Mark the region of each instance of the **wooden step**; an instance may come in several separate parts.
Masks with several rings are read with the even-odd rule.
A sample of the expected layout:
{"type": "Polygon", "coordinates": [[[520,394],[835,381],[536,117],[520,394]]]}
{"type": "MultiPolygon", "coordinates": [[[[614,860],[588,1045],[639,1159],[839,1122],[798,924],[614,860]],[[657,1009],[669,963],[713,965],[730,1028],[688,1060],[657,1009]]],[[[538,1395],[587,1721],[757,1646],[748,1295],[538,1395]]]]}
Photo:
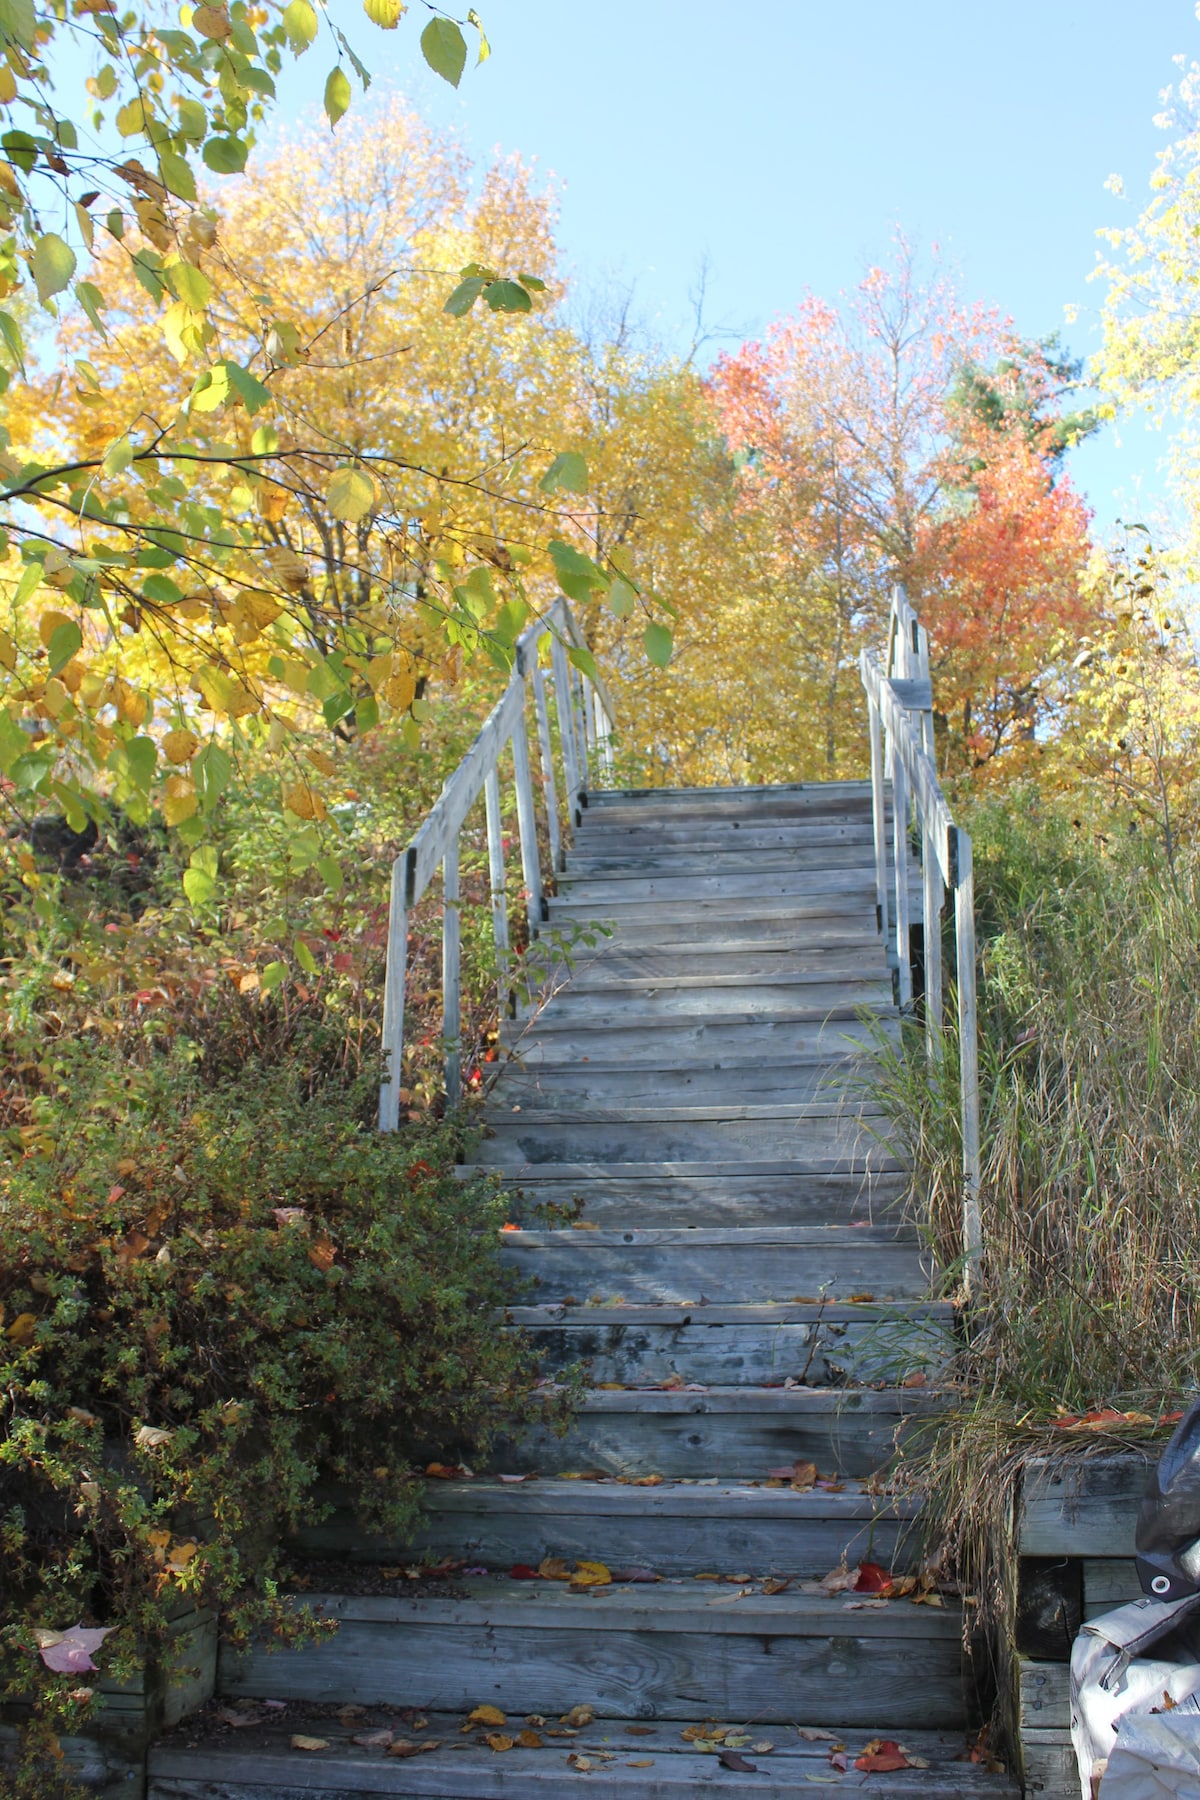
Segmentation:
{"type": "Polygon", "coordinates": [[[673,898],[668,909],[659,897],[637,897],[611,892],[600,898],[568,892],[547,899],[549,925],[564,930],[586,926],[604,930],[623,940],[646,928],[655,939],[663,937],[665,917],[669,917],[671,938],[681,942],[694,935],[718,938],[770,930],[805,943],[820,943],[826,937],[843,942],[849,931],[862,941],[878,939],[873,886],[870,892],[778,895],[771,897],[704,895],[673,898]]]}
{"type": "Polygon", "coordinates": [[[562,1437],[538,1426],[517,1441],[500,1443],[492,1460],[493,1473],[582,1473],[592,1470],[615,1476],[720,1477],[738,1481],[763,1480],[770,1468],[801,1460],[814,1461],[821,1470],[858,1478],[872,1475],[891,1462],[897,1439],[946,1408],[946,1396],[938,1389],[711,1387],[703,1392],[593,1389],[585,1394],[570,1428],[562,1437]]]}
{"type": "Polygon", "coordinates": [[[749,1226],[736,1228],[628,1228],[624,1230],[505,1230],[502,1234],[503,1259],[535,1282],[538,1299],[548,1305],[574,1295],[577,1301],[614,1297],[665,1304],[723,1303],[864,1295],[882,1300],[929,1297],[929,1276],[916,1234],[889,1227],[818,1227],[749,1226]]]}
{"type": "Polygon", "coordinates": [[[621,1121],[615,1110],[608,1116],[580,1115],[571,1120],[530,1111],[497,1115],[478,1153],[484,1166],[519,1171],[531,1164],[732,1161],[740,1156],[758,1160],[852,1162],[886,1150],[889,1126],[881,1116],[813,1116],[805,1109],[762,1108],[727,1109],[733,1116],[722,1117],[716,1108],[668,1109],[666,1120],[645,1116],[621,1121]]]}
{"type": "Polygon", "coordinates": [[[476,1577],[459,1581],[461,1600],[305,1593],[303,1604],[340,1623],[333,1639],[281,1650],[222,1651],[218,1686],[228,1696],[412,1706],[462,1714],[485,1702],[516,1714],[561,1714],[577,1704],[588,1703],[602,1716],[686,1720],[703,1711],[714,1717],[752,1717],[760,1723],[793,1721],[801,1709],[853,1726],[885,1718],[898,1727],[949,1727],[964,1724],[960,1611],[896,1601],[879,1608],[793,1591],[766,1595],[726,1584],[667,1579],[661,1583],[575,1592],[558,1583],[476,1577]]]}
{"type": "Polygon", "coordinates": [[[559,880],[559,899],[575,906],[586,904],[600,909],[624,903],[714,901],[751,900],[757,905],[774,900],[820,900],[848,908],[875,904],[875,880],[873,868],[760,872],[744,867],[723,873],[687,875],[627,875],[610,878],[573,878],[568,870],[559,880]]]}
{"type": "Polygon", "coordinates": [[[581,1363],[594,1386],[656,1387],[679,1380],[707,1385],[775,1386],[791,1380],[817,1386],[884,1382],[895,1386],[919,1374],[936,1383],[948,1367],[958,1349],[953,1308],[948,1302],[909,1302],[902,1306],[834,1299],[823,1302],[707,1302],[703,1307],[629,1302],[619,1305],[517,1305],[507,1315],[536,1346],[544,1373],[562,1373],[581,1363]]]}
{"type": "MultiPolygon", "coordinates": [[[[837,1096],[865,1080],[872,1061],[864,1056],[857,1068],[847,1068],[847,1059],[799,1061],[766,1066],[757,1058],[658,1067],[654,1072],[652,1097],[666,1108],[722,1106],[727,1104],[800,1105],[837,1104],[837,1096]]],[[[563,1112],[573,1115],[600,1107],[642,1106],[649,1098],[646,1072],[621,1063],[590,1062],[586,1064],[522,1066],[514,1061],[503,1066],[488,1094],[489,1114],[499,1124],[516,1106],[544,1114],[563,1112]]]]}
{"type": "Polygon", "coordinates": [[[553,1022],[559,1029],[574,1021],[610,1018],[650,1023],[660,1019],[726,1014],[732,1009],[757,1018],[855,1018],[864,1012],[892,1011],[893,1001],[890,974],[882,968],[859,976],[828,980],[806,976],[779,975],[756,982],[745,980],[660,980],[635,982],[571,981],[547,998],[537,997],[529,1010],[539,1019],[553,1003],[553,1022]]]}
{"type": "MultiPolygon", "coordinates": [[[[716,955],[766,947],[787,949],[800,954],[817,956],[849,951],[852,956],[878,954],[882,947],[874,909],[863,907],[852,917],[821,902],[818,907],[799,910],[774,901],[759,909],[752,902],[724,907],[710,903],[691,908],[676,906],[665,916],[662,908],[622,909],[618,915],[609,910],[604,933],[590,946],[578,946],[575,952],[580,962],[601,950],[694,949],[716,955]]],[[[551,925],[569,935],[594,922],[585,909],[566,907],[553,895],[548,901],[551,925]]]]}
{"type": "Polygon", "coordinates": [[[422,1527],[411,1541],[364,1534],[348,1504],[299,1535],[295,1546],[306,1554],[388,1565],[454,1557],[503,1575],[514,1565],[538,1566],[545,1557],[600,1561],[613,1570],[636,1567],[662,1576],[745,1570],[754,1574],[820,1579],[844,1560],[850,1568],[867,1559],[899,1572],[915,1564],[921,1553],[916,1502],[870,1492],[859,1482],[839,1490],[673,1482],[650,1488],[611,1482],[529,1479],[513,1485],[478,1477],[470,1481],[429,1480],[426,1485],[422,1527]]]}
{"type": "Polygon", "coordinates": [[[874,854],[869,840],[802,847],[798,845],[769,849],[748,850],[735,843],[727,847],[668,845],[653,852],[649,847],[621,855],[609,855],[597,848],[586,853],[577,848],[568,855],[564,880],[568,884],[606,880],[623,881],[668,877],[676,879],[753,870],[759,876],[843,871],[875,873],[874,854]]]}
{"type": "Polygon", "coordinates": [[[699,821],[622,826],[586,821],[576,833],[568,858],[638,858],[644,854],[676,849],[691,858],[710,851],[721,853],[735,850],[749,857],[789,850],[814,851],[850,846],[866,852],[866,860],[874,860],[874,840],[870,818],[826,816],[815,822],[780,821],[763,825],[733,821],[709,824],[699,821]]]}
{"type": "MultiPolygon", "coordinates": [[[[584,1219],[609,1229],[635,1222],[645,1226],[738,1224],[751,1220],[759,1224],[808,1225],[885,1221],[901,1208],[910,1184],[906,1170],[836,1173],[800,1171],[765,1173],[749,1161],[726,1166],[729,1173],[664,1174],[657,1170],[631,1174],[625,1169],[593,1165],[592,1175],[565,1174],[553,1164],[531,1165],[509,1189],[508,1219],[532,1227],[552,1224],[578,1209],[584,1219]]],[[[496,1171],[464,1164],[455,1172],[463,1179],[496,1171]]]]}
{"type": "MultiPolygon", "coordinates": [[[[428,1714],[422,1730],[415,1732],[395,1706],[369,1714],[370,1723],[393,1722],[399,1738],[436,1740],[440,1749],[402,1760],[352,1742],[362,1729],[291,1706],[289,1724],[232,1731],[221,1727],[198,1739],[195,1727],[157,1746],[151,1753],[148,1800],[318,1800],[357,1800],[379,1795],[401,1800],[564,1800],[586,1782],[588,1791],[618,1800],[689,1800],[694,1793],[746,1797],[749,1782],[756,1800],[791,1800],[810,1791],[807,1783],[859,1785],[861,1776],[837,1777],[829,1753],[846,1738],[847,1759],[852,1762],[872,1738],[897,1734],[895,1728],[873,1724],[841,1729],[784,1726],[767,1731],[756,1721],[745,1729],[748,1742],[772,1747],[743,1755],[757,1774],[726,1771],[716,1754],[683,1739],[679,1720],[659,1727],[602,1718],[570,1739],[545,1738],[541,1750],[519,1747],[497,1755],[477,1731],[475,1743],[461,1736],[462,1715],[428,1714]],[[291,1737],[306,1728],[328,1740],[329,1748],[314,1755],[291,1748],[291,1737]],[[582,1756],[584,1769],[568,1761],[582,1756]]],[[[868,1777],[867,1791],[876,1800],[1017,1800],[1017,1784],[963,1760],[967,1750],[963,1732],[903,1731],[905,1749],[927,1766],[868,1777]]],[[[513,1736],[526,1722],[517,1714],[510,1723],[513,1736]]]]}
{"type": "Polygon", "coordinates": [[[757,1056],[765,1063],[786,1062],[802,1058],[848,1056],[877,1049],[880,1042],[899,1041],[899,1021],[882,1011],[868,1022],[848,1008],[845,1017],[800,1012],[798,1017],[761,1016],[730,1010],[704,1017],[637,1021],[606,1008],[584,1019],[560,1019],[552,1006],[530,1021],[506,1023],[501,1029],[501,1044],[527,1065],[550,1061],[586,1065],[588,1061],[623,1060],[626,1064],[652,1068],[695,1060],[710,1063],[714,1055],[728,1055],[744,1060],[757,1056]]]}
{"type": "Polygon", "coordinates": [[[844,952],[834,955],[773,948],[751,952],[715,951],[707,945],[639,954],[616,944],[554,965],[547,970],[546,986],[574,994],[599,991],[636,993],[666,987],[681,991],[689,987],[735,988],[788,983],[796,988],[859,988],[864,983],[890,982],[890,972],[882,949],[869,959],[859,952],[852,961],[844,952]]]}

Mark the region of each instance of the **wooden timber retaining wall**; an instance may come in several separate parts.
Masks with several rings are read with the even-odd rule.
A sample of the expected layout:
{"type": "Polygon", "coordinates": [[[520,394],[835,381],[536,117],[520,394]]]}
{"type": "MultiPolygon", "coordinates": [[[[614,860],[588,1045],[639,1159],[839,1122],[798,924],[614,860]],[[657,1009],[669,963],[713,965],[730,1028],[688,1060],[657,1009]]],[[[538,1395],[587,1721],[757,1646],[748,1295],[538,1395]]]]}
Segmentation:
{"type": "Polygon", "coordinates": [[[1031,1462],[1024,1474],[1019,1517],[1020,1582],[1017,1640],[1020,1653],[1020,1724],[1026,1793],[1040,1800],[1079,1800],[1079,1782],[1070,1737],[1069,1664],[1071,1645],[1081,1622],[1138,1598],[1141,1591],[1134,1571],[1133,1542],[1137,1511],[1150,1471],[1161,1452],[1160,1446],[1147,1451],[1031,1462]]]}

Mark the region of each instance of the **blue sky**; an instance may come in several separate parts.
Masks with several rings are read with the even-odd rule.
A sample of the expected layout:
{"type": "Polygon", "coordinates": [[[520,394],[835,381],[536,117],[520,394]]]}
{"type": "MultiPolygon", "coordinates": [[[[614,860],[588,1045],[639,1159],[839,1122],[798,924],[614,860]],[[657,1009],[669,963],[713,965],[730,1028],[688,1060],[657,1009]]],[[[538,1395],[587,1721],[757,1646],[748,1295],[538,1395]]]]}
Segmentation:
{"type": "MultiPolygon", "coordinates": [[[[563,260],[584,288],[633,284],[640,309],[669,342],[687,343],[691,330],[690,291],[708,261],[708,320],[741,335],[754,335],[809,288],[832,298],[870,261],[882,260],[897,224],[922,245],[937,243],[959,276],[964,296],[996,304],[1032,337],[1063,327],[1066,304],[1081,309],[1066,341],[1080,355],[1095,347],[1100,285],[1088,282],[1100,226],[1137,216],[1164,136],[1152,123],[1177,53],[1200,57],[1200,26],[1187,0],[1008,0],[1003,8],[966,0],[912,0],[904,7],[878,0],[761,0],[751,9],[719,0],[614,0],[573,9],[557,0],[478,0],[494,54],[454,92],[422,67],[416,45],[419,2],[395,33],[383,37],[334,0],[379,81],[403,89],[435,122],[452,127],[476,156],[516,149],[560,182],[563,260]],[[1110,173],[1124,176],[1129,198],[1121,202],[1104,189],[1110,173]]],[[[1134,518],[1161,493],[1162,438],[1133,425],[1079,450],[1073,469],[1104,526],[1117,514],[1134,518]]],[[[283,117],[317,97],[327,71],[323,45],[308,54],[285,83],[283,117]]]]}

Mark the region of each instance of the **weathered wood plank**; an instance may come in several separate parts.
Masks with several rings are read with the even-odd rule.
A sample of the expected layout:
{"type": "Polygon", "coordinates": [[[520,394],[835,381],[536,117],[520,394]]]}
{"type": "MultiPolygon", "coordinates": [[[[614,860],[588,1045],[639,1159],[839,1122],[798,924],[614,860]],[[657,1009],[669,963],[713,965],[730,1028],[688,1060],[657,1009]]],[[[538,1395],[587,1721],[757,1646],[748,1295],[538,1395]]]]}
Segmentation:
{"type": "Polygon", "coordinates": [[[1116,1557],[1131,1555],[1137,1510],[1152,1466],[1161,1452],[1157,1449],[1102,1456],[1055,1458],[1029,1464],[1024,1478],[1021,1506],[1020,1543],[1022,1554],[1032,1556],[1116,1557]]]}
{"type": "MultiPolygon", "coordinates": [[[[572,1208],[581,1201],[584,1219],[602,1225],[626,1224],[633,1218],[648,1226],[738,1224],[750,1216],[766,1224],[832,1223],[888,1219],[902,1209],[910,1178],[902,1171],[865,1176],[858,1174],[683,1176],[627,1178],[619,1168],[594,1178],[560,1177],[555,1165],[546,1164],[521,1177],[520,1185],[510,1188],[509,1219],[527,1225],[552,1222],[544,1212],[549,1205],[572,1208]]],[[[456,1172],[464,1176],[480,1167],[465,1165],[456,1172]]]]}
{"type": "Polygon", "coordinates": [[[519,1171],[530,1165],[585,1162],[618,1163],[730,1161],[742,1157],[788,1161],[877,1159],[882,1154],[896,1161],[883,1137],[882,1121],[762,1117],[697,1120],[566,1121],[538,1122],[518,1115],[496,1118],[491,1135],[479,1146],[478,1161],[491,1168],[519,1171]]]}
{"type": "Polygon", "coordinates": [[[503,1027],[500,1040],[527,1065],[549,1061],[578,1064],[623,1058],[627,1063],[655,1067],[666,1061],[674,1065],[690,1055],[703,1060],[718,1052],[746,1057],[758,1055],[765,1061],[808,1055],[827,1058],[857,1053],[889,1035],[893,1021],[882,1015],[877,1026],[853,1017],[753,1017],[732,1012],[708,1018],[663,1020],[639,1023],[605,1014],[586,1022],[571,1020],[560,1027],[545,1013],[535,1020],[503,1027]]]}
{"type": "Polygon", "coordinates": [[[647,850],[624,855],[609,855],[597,849],[589,853],[572,852],[567,867],[571,884],[610,881],[680,879],[741,872],[751,868],[759,876],[807,872],[860,871],[872,866],[869,840],[864,837],[861,843],[843,841],[815,847],[787,846],[749,850],[735,843],[725,848],[671,846],[654,853],[647,850]]]}
{"type": "Polygon", "coordinates": [[[823,1292],[840,1297],[869,1293],[877,1299],[924,1298],[930,1294],[930,1273],[917,1242],[896,1241],[888,1228],[775,1228],[742,1237],[737,1231],[690,1228],[606,1233],[577,1231],[504,1231],[502,1245],[503,1259],[536,1282],[539,1297],[550,1301],[572,1294],[582,1300],[601,1294],[650,1301],[694,1303],[702,1297],[714,1302],[817,1298],[823,1292]]]}
{"type": "Polygon", "coordinates": [[[503,1573],[515,1564],[537,1565],[545,1556],[600,1560],[613,1569],[638,1565],[664,1575],[733,1570],[820,1578],[844,1557],[850,1565],[869,1557],[897,1569],[920,1554],[914,1509],[859,1490],[841,1494],[730,1486],[666,1484],[654,1489],[628,1488],[616,1483],[533,1481],[516,1486],[469,1483],[429,1483],[422,1525],[415,1539],[402,1543],[386,1537],[367,1538],[349,1510],[305,1531],[297,1542],[312,1553],[345,1555],[356,1561],[392,1563],[422,1555],[453,1555],[503,1573]]]}
{"type": "Polygon", "coordinates": [[[572,878],[569,868],[559,885],[560,899],[576,907],[589,904],[603,915],[609,906],[680,900],[686,902],[748,900],[754,901],[829,898],[849,905],[862,904],[864,897],[874,906],[873,871],[865,865],[860,869],[757,872],[756,868],[705,875],[629,875],[605,880],[572,878]]]}
{"type": "Polygon", "coordinates": [[[341,1623],[336,1638],[320,1644],[222,1657],[221,1686],[227,1694],[413,1705],[454,1712],[487,1701],[507,1712],[561,1712],[584,1700],[605,1715],[686,1720],[700,1710],[786,1723],[796,1718],[798,1694],[812,1713],[866,1726],[882,1716],[899,1725],[950,1726],[964,1721],[959,1617],[953,1608],[936,1614],[898,1602],[881,1611],[852,1610],[788,1590],[766,1599],[709,1584],[671,1583],[586,1597],[553,1584],[465,1582],[480,1597],[459,1601],[412,1601],[330,1595],[306,1595],[306,1603],[341,1623]],[[912,1680],[912,1658],[919,1645],[921,1681],[912,1680]]]}
{"type": "Polygon", "coordinates": [[[1070,1723],[1070,1668],[1068,1663],[1021,1659],[1019,1681],[1020,1712],[1022,1735],[1028,1730],[1068,1730],[1070,1723]]]}
{"type": "Polygon", "coordinates": [[[1083,1605],[1085,1621],[1142,1598],[1142,1590],[1137,1577],[1133,1557],[1120,1558],[1087,1558],[1083,1566],[1083,1605]]]}
{"type": "Polygon", "coordinates": [[[813,1460],[823,1472],[863,1477],[887,1465],[906,1422],[926,1420],[944,1404],[937,1389],[908,1390],[902,1393],[857,1389],[712,1388],[703,1393],[639,1391],[589,1392],[563,1437],[539,1428],[525,1434],[519,1442],[498,1445],[492,1466],[500,1472],[577,1472],[595,1469],[611,1475],[762,1479],[770,1468],[799,1460],[813,1460]]]}
{"type": "Polygon", "coordinates": [[[1058,1730],[1031,1730],[1023,1735],[1022,1742],[1026,1795],[1041,1800],[1079,1800],[1080,1790],[1078,1770],[1069,1732],[1058,1730]]]}
{"type": "MultiPolygon", "coordinates": [[[[892,1009],[890,978],[865,972],[860,979],[812,980],[785,975],[759,981],[715,982],[659,979],[648,983],[572,982],[552,994],[554,1024],[561,1030],[571,1022],[586,1024],[594,1015],[627,1017],[649,1024],[661,1019],[702,1017],[735,1009],[756,1017],[837,1016],[857,1017],[861,1011],[892,1009]]],[[[538,1011],[544,1003],[539,999],[532,1010],[538,1011]]]]}

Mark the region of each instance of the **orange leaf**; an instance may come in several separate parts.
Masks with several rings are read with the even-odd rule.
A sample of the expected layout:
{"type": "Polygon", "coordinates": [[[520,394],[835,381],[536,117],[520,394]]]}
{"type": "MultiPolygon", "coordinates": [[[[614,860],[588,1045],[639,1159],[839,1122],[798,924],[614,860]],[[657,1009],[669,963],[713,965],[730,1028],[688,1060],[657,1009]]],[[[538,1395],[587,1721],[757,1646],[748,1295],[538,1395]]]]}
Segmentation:
{"type": "Polygon", "coordinates": [[[913,1766],[898,1744],[892,1740],[873,1740],[855,1761],[854,1768],[864,1772],[894,1772],[913,1766]]]}

